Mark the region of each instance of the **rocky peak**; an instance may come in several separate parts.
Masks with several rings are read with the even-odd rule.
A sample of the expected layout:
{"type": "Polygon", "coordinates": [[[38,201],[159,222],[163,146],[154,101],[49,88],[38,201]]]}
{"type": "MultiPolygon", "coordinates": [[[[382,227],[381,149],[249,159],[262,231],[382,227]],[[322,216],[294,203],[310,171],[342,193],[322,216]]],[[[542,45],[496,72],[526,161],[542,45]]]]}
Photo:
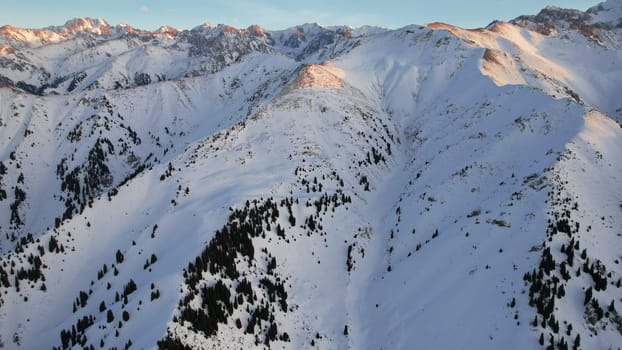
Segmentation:
{"type": "MultiPolygon", "coordinates": [[[[350,38],[354,36],[352,27],[346,26],[328,27],[313,23],[307,23],[302,25],[279,31],[273,31],[269,33],[274,41],[275,45],[285,53],[294,57],[298,60],[302,60],[319,51],[323,48],[333,47],[338,44],[347,42],[350,38]]],[[[323,57],[325,59],[331,57],[323,57]]]]}
{"type": "Polygon", "coordinates": [[[61,34],[65,34],[74,35],[80,33],[89,33],[99,35],[112,35],[112,27],[103,19],[99,18],[95,19],[86,17],[88,18],[74,18],[66,22],[63,26],[58,27],[51,29],[61,34]]]}
{"type": "Polygon", "coordinates": [[[261,26],[257,25],[251,25],[245,30],[252,35],[262,37],[266,35],[265,31],[261,26]]]}
{"type": "Polygon", "coordinates": [[[590,17],[588,14],[578,10],[572,9],[565,9],[554,6],[547,6],[538,13],[537,15],[521,16],[511,21],[512,23],[529,27],[543,34],[548,35],[553,34],[557,29],[561,29],[567,27],[572,28],[576,28],[586,23],[590,17]]]}
{"type": "Polygon", "coordinates": [[[545,35],[555,35],[566,30],[577,31],[586,37],[598,43],[606,41],[601,34],[602,29],[611,29],[615,27],[622,28],[622,1],[618,0],[609,0],[589,9],[585,12],[574,9],[566,9],[554,6],[548,6],[542,10],[535,16],[521,16],[511,21],[511,23],[533,30],[545,35]]]}

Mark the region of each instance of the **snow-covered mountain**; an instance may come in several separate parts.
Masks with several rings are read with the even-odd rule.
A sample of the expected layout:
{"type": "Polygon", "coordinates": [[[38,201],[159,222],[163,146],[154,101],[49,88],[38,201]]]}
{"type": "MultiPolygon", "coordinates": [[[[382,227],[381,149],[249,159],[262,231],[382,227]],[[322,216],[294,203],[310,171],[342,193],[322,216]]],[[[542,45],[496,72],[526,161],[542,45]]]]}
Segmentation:
{"type": "Polygon", "coordinates": [[[148,348],[172,349],[305,348],[334,349],[492,348],[615,348],[621,346],[622,221],[622,0],[609,0],[584,12],[548,6],[538,14],[471,30],[440,23],[396,29],[336,27],[307,24],[280,31],[205,24],[186,31],[164,26],[152,32],[95,19],[74,19],[61,26],[38,29],[0,27],[0,347],[13,349],[148,348]]]}

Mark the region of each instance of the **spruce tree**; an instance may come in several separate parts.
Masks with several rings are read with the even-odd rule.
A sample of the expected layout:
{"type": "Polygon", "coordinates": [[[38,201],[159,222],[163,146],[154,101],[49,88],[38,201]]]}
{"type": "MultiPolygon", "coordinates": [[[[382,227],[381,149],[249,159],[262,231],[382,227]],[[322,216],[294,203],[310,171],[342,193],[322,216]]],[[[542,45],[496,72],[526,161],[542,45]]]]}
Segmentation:
{"type": "Polygon", "coordinates": [[[575,350],[579,349],[580,347],[581,340],[580,338],[580,334],[577,334],[577,335],[574,341],[573,348],[575,350]]]}

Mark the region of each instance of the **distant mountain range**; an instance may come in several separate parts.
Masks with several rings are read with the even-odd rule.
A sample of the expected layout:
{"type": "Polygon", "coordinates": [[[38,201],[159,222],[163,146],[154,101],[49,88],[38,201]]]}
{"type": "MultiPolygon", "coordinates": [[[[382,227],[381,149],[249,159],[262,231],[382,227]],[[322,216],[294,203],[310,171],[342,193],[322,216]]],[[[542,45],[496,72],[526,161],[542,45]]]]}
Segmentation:
{"type": "Polygon", "coordinates": [[[548,6],[538,14],[468,30],[440,22],[395,29],[306,24],[279,31],[205,24],[186,31],[167,26],[150,32],[86,17],[43,29],[0,27],[0,349],[248,349],[253,348],[383,349],[616,348],[622,344],[622,185],[622,0],[608,0],[584,12],[548,6]]]}

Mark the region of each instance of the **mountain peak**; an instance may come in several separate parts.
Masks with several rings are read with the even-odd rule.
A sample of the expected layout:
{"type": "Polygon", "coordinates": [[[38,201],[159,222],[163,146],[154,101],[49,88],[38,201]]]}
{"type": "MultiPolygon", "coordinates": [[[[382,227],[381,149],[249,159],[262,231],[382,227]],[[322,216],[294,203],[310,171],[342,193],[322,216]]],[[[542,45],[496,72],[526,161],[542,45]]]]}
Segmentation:
{"type": "Polygon", "coordinates": [[[618,9],[622,9],[622,0],[607,0],[605,1],[598,4],[598,5],[594,6],[587,10],[588,13],[597,12],[604,10],[618,9]]]}
{"type": "Polygon", "coordinates": [[[245,30],[248,32],[254,35],[259,36],[265,36],[265,29],[258,25],[251,25],[245,30]]]}
{"type": "Polygon", "coordinates": [[[74,18],[67,21],[64,25],[58,26],[53,26],[41,29],[18,28],[10,25],[6,25],[0,28],[0,35],[12,40],[19,42],[32,43],[42,43],[57,42],[63,40],[80,33],[87,33],[102,36],[110,36],[113,32],[113,28],[104,20],[100,18],[95,19],[86,17],[88,18],[74,18]]]}
{"type": "Polygon", "coordinates": [[[336,67],[330,62],[326,61],[321,64],[307,64],[302,70],[295,83],[295,87],[304,89],[306,88],[339,89],[343,88],[343,79],[346,73],[342,70],[336,67]]]}
{"type": "Polygon", "coordinates": [[[316,22],[312,22],[314,23],[306,23],[295,27],[299,30],[300,30],[306,34],[309,34],[319,30],[325,29],[325,26],[322,25],[316,22]]]}
{"type": "Polygon", "coordinates": [[[169,25],[163,25],[156,30],[155,33],[156,34],[167,37],[171,38],[174,37],[179,34],[180,30],[176,28],[168,26],[169,25]]]}
{"type": "Polygon", "coordinates": [[[235,27],[225,24],[218,24],[218,26],[216,27],[219,31],[229,33],[241,32],[241,30],[235,27]]]}
{"type": "Polygon", "coordinates": [[[551,11],[556,11],[563,10],[563,8],[553,5],[548,5],[544,7],[544,10],[551,11]]]}
{"type": "Polygon", "coordinates": [[[622,0],[607,0],[587,10],[587,13],[593,15],[592,22],[595,23],[605,23],[609,24],[613,26],[622,26],[622,0]]]}
{"type": "Polygon", "coordinates": [[[216,27],[216,26],[211,23],[208,22],[204,22],[204,23],[195,27],[190,30],[193,31],[201,31],[210,30],[216,27]]]}
{"type": "Polygon", "coordinates": [[[156,31],[156,32],[163,33],[174,31],[179,31],[179,29],[172,27],[171,27],[167,25],[162,25],[164,26],[160,26],[156,31]]]}
{"type": "Polygon", "coordinates": [[[100,35],[110,35],[112,32],[111,27],[108,22],[103,19],[99,18],[95,19],[87,17],[82,18],[74,18],[69,20],[62,26],[54,28],[52,29],[55,31],[72,35],[83,32],[95,34],[100,35]]]}

